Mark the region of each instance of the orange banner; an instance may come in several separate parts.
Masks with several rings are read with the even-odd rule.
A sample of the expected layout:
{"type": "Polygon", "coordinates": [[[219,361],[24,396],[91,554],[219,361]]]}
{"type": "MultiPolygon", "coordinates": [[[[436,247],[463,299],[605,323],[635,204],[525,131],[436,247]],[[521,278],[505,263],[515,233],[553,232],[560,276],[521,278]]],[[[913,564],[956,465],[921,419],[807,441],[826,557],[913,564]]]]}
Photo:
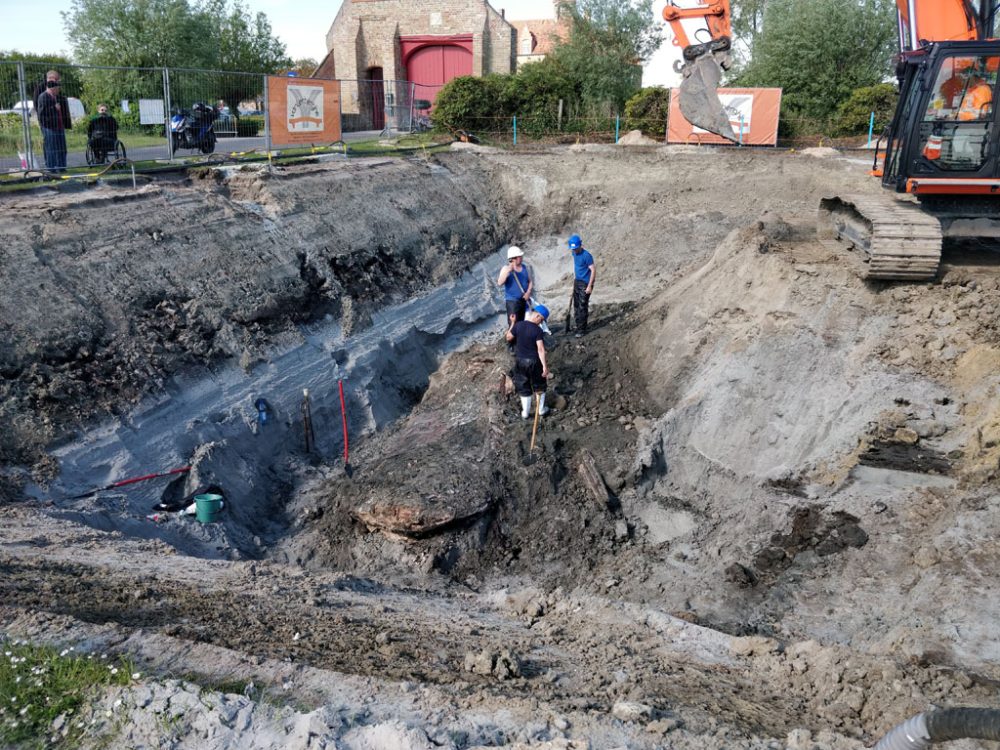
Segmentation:
{"type": "MultiPolygon", "coordinates": [[[[776,145],[782,93],[781,88],[719,88],[717,91],[729,117],[733,132],[739,136],[742,128],[742,145],[776,145]]],[[[668,143],[701,144],[730,144],[728,140],[692,126],[681,114],[679,106],[678,88],[671,91],[667,138],[668,143]]]]}
{"type": "Polygon", "coordinates": [[[299,144],[324,145],[341,140],[340,103],[340,82],[333,80],[307,79],[295,77],[268,76],[268,97],[269,125],[272,145],[295,145],[299,144]]]}

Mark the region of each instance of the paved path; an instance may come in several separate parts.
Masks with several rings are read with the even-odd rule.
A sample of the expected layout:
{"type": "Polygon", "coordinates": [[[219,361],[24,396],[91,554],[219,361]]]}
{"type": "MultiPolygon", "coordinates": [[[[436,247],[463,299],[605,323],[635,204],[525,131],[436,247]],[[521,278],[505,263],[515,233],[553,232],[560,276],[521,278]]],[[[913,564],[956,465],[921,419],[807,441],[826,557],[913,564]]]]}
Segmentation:
{"type": "MultiPolygon", "coordinates": [[[[265,140],[263,136],[250,138],[222,138],[217,141],[215,153],[222,155],[251,151],[255,149],[261,151],[265,151],[265,140]]],[[[128,158],[134,161],[164,159],[168,158],[166,141],[159,145],[128,148],[128,136],[122,139],[125,144],[128,158]]],[[[364,131],[353,133],[346,133],[342,136],[345,142],[350,142],[370,139],[378,136],[380,131],[364,131]]],[[[67,166],[72,167],[86,166],[85,152],[70,152],[67,158],[67,166]]],[[[0,157],[0,171],[18,169],[18,160],[13,157],[0,157]]],[[[201,155],[198,150],[181,149],[175,156],[182,158],[201,155]]],[[[36,153],[36,165],[42,165],[44,161],[40,153],[36,153]]]]}

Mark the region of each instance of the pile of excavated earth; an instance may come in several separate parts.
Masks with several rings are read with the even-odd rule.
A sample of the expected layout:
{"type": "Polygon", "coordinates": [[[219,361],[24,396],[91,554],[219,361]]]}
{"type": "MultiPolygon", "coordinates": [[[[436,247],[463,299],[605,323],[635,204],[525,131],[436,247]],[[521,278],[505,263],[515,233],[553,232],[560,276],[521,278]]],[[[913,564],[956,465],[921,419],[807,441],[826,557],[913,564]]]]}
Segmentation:
{"type": "MultiPolygon", "coordinates": [[[[138,187],[8,194],[0,204],[0,638],[129,656],[142,677],[96,694],[81,716],[86,747],[403,749],[504,747],[849,750],[870,746],[893,726],[930,706],[994,706],[1000,670],[1000,599],[990,592],[1000,561],[1000,327],[1000,265],[988,247],[946,247],[942,271],[933,283],[865,283],[847,249],[816,238],[815,215],[822,196],[880,191],[864,157],[726,148],[574,146],[521,154],[460,146],[427,158],[330,161],[273,169],[208,169],[138,187]],[[497,275],[513,242],[525,250],[539,298],[551,308],[549,415],[540,420],[535,449],[512,388],[497,275]],[[564,331],[573,271],[565,238],[578,232],[598,262],[589,333],[579,340],[564,331]],[[209,486],[220,489],[226,503],[214,524],[172,511],[209,486]],[[175,469],[166,477],[117,486],[120,481],[175,469]]],[[[49,729],[56,738],[73,723],[64,716],[49,729]]]]}

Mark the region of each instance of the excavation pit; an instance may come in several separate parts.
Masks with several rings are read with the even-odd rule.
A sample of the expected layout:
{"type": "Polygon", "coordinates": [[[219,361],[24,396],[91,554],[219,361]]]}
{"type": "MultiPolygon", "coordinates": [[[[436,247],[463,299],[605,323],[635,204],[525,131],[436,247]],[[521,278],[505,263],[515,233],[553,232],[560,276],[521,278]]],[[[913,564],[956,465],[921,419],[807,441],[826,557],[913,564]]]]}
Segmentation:
{"type": "MultiPolygon", "coordinates": [[[[346,747],[466,747],[590,741],[592,747],[824,746],[856,749],[932,701],[987,705],[1000,658],[991,632],[998,604],[982,594],[982,573],[998,562],[995,479],[1000,418],[993,404],[998,350],[992,312],[1000,298],[996,268],[950,262],[934,284],[866,284],[812,229],[819,196],[878,189],[854,161],[734,149],[573,147],[529,155],[463,152],[407,161],[379,160],[206,174],[138,190],[27,196],[5,206],[2,316],[13,334],[0,349],[4,412],[0,619],[7,637],[118,649],[140,658],[157,700],[180,706],[199,690],[170,681],[169,674],[194,674],[205,686],[252,682],[290,697],[283,708],[210,688],[203,699],[246,720],[202,726],[191,715],[177,729],[213,749],[279,736],[290,725],[346,747]],[[542,420],[535,464],[522,465],[530,435],[505,384],[510,367],[495,280],[510,242],[522,247],[536,272],[537,297],[551,308],[552,415],[542,420]],[[566,237],[578,232],[598,260],[591,329],[582,340],[563,331],[571,279],[566,237]],[[215,485],[227,500],[218,524],[153,512],[153,507],[215,485]],[[191,465],[187,473],[65,499],[127,478],[191,465]],[[352,473],[345,472],[339,386],[344,383],[352,473]],[[302,403],[307,388],[314,443],[306,450],[302,403]]],[[[115,738],[120,746],[161,743],[157,722],[132,709],[115,738]]],[[[138,705],[139,686],[100,699],[138,705]]]]}

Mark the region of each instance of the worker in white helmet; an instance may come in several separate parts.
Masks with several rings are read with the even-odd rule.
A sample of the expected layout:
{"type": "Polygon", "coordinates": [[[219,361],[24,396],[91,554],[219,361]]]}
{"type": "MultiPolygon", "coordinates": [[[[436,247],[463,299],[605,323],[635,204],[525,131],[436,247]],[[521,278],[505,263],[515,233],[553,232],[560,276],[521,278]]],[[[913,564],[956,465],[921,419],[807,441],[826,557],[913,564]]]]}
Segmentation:
{"type": "Polygon", "coordinates": [[[501,269],[496,283],[504,289],[508,328],[517,322],[524,320],[533,285],[530,271],[524,260],[524,253],[518,246],[511,246],[507,252],[508,263],[501,269]]]}

